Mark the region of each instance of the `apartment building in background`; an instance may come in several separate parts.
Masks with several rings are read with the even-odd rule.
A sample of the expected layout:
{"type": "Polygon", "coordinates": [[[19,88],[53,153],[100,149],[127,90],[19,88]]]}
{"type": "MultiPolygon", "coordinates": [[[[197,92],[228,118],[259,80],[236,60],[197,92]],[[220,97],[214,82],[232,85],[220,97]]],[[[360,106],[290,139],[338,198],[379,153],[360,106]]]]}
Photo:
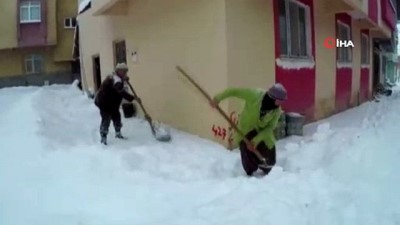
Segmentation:
{"type": "MultiPolygon", "coordinates": [[[[289,98],[283,107],[286,112],[295,112],[304,115],[309,123],[356,106],[371,99],[379,83],[384,83],[391,71],[387,70],[389,61],[395,65],[397,40],[396,13],[397,1],[393,0],[168,0],[82,0],[78,17],[80,54],[83,87],[88,91],[95,92],[106,75],[111,72],[117,62],[126,62],[130,68],[129,76],[148,110],[156,119],[188,132],[220,142],[231,148],[231,129],[217,113],[211,109],[201,94],[182,78],[176,68],[178,64],[190,74],[212,95],[229,87],[250,87],[266,89],[276,82],[280,82],[287,88],[289,98]],[[325,43],[327,39],[351,40],[355,47],[349,48],[328,48],[325,43]]],[[[222,103],[223,108],[235,120],[243,103],[235,99],[222,103]]]]}
{"type": "Polygon", "coordinates": [[[3,21],[0,25],[0,88],[3,87],[27,85],[40,85],[58,83],[71,83],[73,79],[79,78],[79,61],[74,61],[72,56],[78,6],[78,2],[69,0],[4,0],[0,2],[0,20],[3,21]]]}

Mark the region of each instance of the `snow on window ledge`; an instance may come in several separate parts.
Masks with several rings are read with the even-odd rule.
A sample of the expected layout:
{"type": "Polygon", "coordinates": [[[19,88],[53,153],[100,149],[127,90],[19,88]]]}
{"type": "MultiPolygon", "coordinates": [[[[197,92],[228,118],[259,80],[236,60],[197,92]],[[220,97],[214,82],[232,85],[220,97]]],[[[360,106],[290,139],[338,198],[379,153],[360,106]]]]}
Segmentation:
{"type": "Polygon", "coordinates": [[[313,69],[315,66],[315,61],[311,58],[307,59],[289,58],[277,58],[276,60],[276,64],[280,67],[284,69],[313,69]]]}
{"type": "Polygon", "coordinates": [[[295,112],[287,112],[289,113],[285,113],[290,117],[294,117],[296,118],[305,117],[299,113],[295,112]]]}
{"type": "Polygon", "coordinates": [[[350,62],[337,62],[337,68],[339,69],[348,68],[352,68],[353,66],[354,65],[350,62]]]}
{"type": "Polygon", "coordinates": [[[361,65],[361,68],[364,69],[369,69],[370,67],[370,65],[368,64],[365,64],[361,65]]]}
{"type": "Polygon", "coordinates": [[[20,24],[30,24],[37,23],[41,23],[41,20],[20,20],[20,24]]]}

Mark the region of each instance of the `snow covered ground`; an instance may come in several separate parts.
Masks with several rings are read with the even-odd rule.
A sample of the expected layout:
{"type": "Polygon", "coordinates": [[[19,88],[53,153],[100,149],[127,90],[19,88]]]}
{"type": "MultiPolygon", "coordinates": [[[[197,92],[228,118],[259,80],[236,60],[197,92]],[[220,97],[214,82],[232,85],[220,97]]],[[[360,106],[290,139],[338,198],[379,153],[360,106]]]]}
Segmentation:
{"type": "Polygon", "coordinates": [[[238,152],[225,151],[221,145],[173,130],[173,143],[157,143],[151,135],[146,122],[134,119],[124,120],[124,133],[129,137],[128,141],[116,141],[111,131],[108,147],[101,147],[98,136],[99,115],[91,100],[85,97],[73,86],[40,87],[0,89],[0,225],[134,225],[208,225],[235,224],[280,225],[340,225],[363,224],[390,225],[400,224],[400,114],[400,97],[396,91],[394,96],[383,99],[380,103],[372,102],[307,127],[305,137],[291,137],[278,143],[278,163],[269,176],[261,178],[249,178],[245,176],[241,166],[238,152]]]}

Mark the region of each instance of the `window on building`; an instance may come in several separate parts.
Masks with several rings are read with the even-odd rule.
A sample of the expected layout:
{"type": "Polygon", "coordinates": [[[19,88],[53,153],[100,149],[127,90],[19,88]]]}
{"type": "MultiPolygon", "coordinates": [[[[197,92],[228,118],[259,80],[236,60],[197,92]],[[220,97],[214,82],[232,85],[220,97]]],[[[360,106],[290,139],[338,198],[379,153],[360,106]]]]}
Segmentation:
{"type": "Polygon", "coordinates": [[[40,2],[36,1],[25,1],[27,2],[22,2],[20,5],[20,22],[23,23],[32,23],[41,22],[41,6],[40,2]]]}
{"type": "Polygon", "coordinates": [[[280,0],[279,3],[279,25],[280,39],[281,47],[280,45],[281,55],[294,58],[307,58],[311,56],[311,38],[310,25],[310,11],[309,7],[299,2],[292,0],[280,0]]]}
{"type": "Polygon", "coordinates": [[[124,40],[122,41],[120,41],[114,42],[115,60],[115,63],[127,63],[126,54],[126,44],[124,40]]]}
{"type": "MultiPolygon", "coordinates": [[[[351,30],[349,26],[343,23],[338,21],[337,33],[337,37],[339,40],[346,41],[350,41],[351,39],[351,30]]],[[[353,62],[352,61],[352,48],[339,47],[338,50],[337,58],[338,62],[347,63],[353,62]]]]}
{"type": "Polygon", "coordinates": [[[368,35],[364,34],[362,34],[361,37],[361,64],[364,65],[369,65],[370,63],[370,48],[369,39],[368,35]]]}
{"type": "Polygon", "coordinates": [[[33,73],[39,73],[43,71],[43,60],[41,56],[40,55],[32,54],[34,55],[30,55],[26,56],[25,61],[25,69],[26,73],[30,74],[33,73]]]}
{"type": "Polygon", "coordinates": [[[75,28],[76,26],[76,18],[74,17],[72,18],[65,18],[64,23],[64,27],[67,28],[75,28]]]}

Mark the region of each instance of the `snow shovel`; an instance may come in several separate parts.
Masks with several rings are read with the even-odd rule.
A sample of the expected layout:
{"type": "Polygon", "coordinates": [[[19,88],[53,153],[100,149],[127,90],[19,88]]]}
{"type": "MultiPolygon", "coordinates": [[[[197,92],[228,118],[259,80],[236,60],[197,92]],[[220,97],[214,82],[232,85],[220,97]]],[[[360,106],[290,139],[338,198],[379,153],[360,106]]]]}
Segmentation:
{"type": "MultiPolygon", "coordinates": [[[[245,135],[236,125],[220,107],[219,105],[215,105],[217,110],[224,118],[237,133],[243,138],[244,142],[248,145],[252,145],[252,143],[247,139],[245,135]]],[[[181,67],[177,66],[177,70],[181,72],[194,86],[198,89],[209,102],[212,102],[213,100],[210,96],[210,95],[206,93],[204,89],[199,86],[197,82],[192,79],[181,67]]],[[[253,153],[257,156],[261,163],[258,165],[260,169],[269,169],[273,167],[267,164],[266,160],[260,153],[257,149],[254,149],[253,153]]]]}
{"type": "MultiPolygon", "coordinates": [[[[157,140],[163,142],[168,142],[171,140],[171,136],[165,129],[164,132],[160,132],[160,130],[158,129],[156,130],[151,118],[145,109],[141,101],[138,101],[139,104],[142,110],[145,115],[145,119],[147,120],[149,124],[153,135],[156,139],[157,140]]],[[[130,83],[131,82],[127,82],[131,90],[135,97],[137,97],[137,95],[132,86],[130,83]]]]}

